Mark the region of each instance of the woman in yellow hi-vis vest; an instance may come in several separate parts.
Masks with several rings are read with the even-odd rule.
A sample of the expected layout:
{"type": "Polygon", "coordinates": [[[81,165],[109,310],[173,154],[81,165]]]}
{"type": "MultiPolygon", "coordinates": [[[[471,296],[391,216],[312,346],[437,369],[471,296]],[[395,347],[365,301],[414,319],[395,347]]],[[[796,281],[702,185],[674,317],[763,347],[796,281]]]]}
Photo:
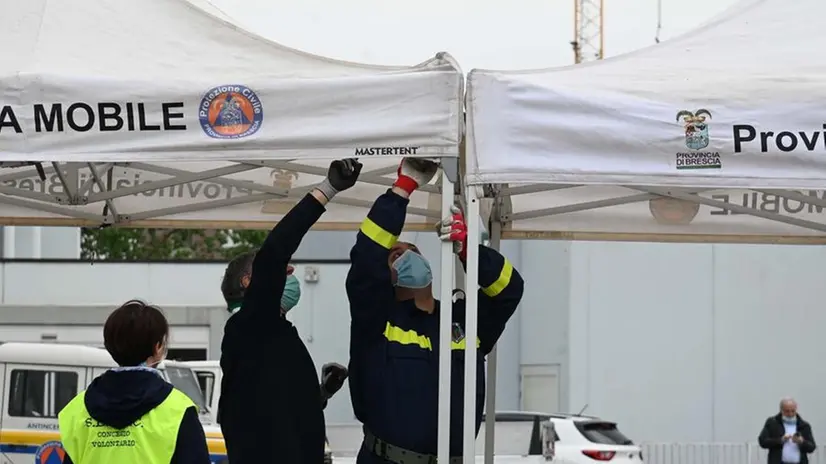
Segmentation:
{"type": "Polygon", "coordinates": [[[210,460],[204,432],[198,417],[197,407],[186,395],[165,381],[154,368],[165,358],[169,329],[167,319],[158,308],[133,299],[115,310],[108,318],[104,326],[104,346],[120,367],[109,371],[94,380],[86,391],[79,393],[59,414],[60,435],[66,454],[63,464],[209,464],[210,460]]]}

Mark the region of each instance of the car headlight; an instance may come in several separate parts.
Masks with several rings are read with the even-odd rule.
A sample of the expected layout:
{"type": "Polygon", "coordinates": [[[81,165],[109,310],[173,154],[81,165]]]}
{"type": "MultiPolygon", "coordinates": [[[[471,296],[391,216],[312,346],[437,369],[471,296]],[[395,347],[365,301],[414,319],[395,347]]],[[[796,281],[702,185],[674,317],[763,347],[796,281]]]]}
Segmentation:
{"type": "Polygon", "coordinates": [[[332,453],[328,443],[326,441],[325,443],[324,450],[324,454],[325,462],[328,463],[332,462],[332,453]]]}

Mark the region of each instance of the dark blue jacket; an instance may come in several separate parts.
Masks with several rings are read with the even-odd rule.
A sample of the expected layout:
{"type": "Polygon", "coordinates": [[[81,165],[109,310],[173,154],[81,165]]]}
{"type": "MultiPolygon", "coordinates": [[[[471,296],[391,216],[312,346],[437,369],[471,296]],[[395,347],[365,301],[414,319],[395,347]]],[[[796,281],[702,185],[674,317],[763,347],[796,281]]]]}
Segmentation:
{"type": "MultiPolygon", "coordinates": [[[[346,283],[351,312],[350,369],[349,384],[354,411],[358,419],[377,437],[393,445],[424,454],[437,454],[439,340],[440,301],[431,315],[416,308],[412,300],[396,302],[388,264],[389,248],[397,241],[403,227],[408,201],[389,191],[377,199],[361,227],[356,243],[351,252],[351,267],[346,283]]],[[[476,429],[478,434],[483,409],[485,390],[484,356],[489,353],[503,332],[507,322],[517,308],[523,293],[524,282],[519,274],[503,256],[491,248],[479,246],[479,337],[477,341],[480,351],[477,370],[476,429]]],[[[451,455],[461,455],[464,387],[464,349],[467,342],[464,338],[465,302],[459,299],[452,307],[453,333],[452,354],[451,455]]]]}
{"type": "Polygon", "coordinates": [[[280,303],[287,276],[287,265],[305,235],[326,209],[313,196],[307,195],[275,226],[254,258],[251,280],[246,290],[241,309],[229,319],[225,327],[220,365],[223,371],[222,387],[218,414],[228,452],[228,461],[233,464],[272,462],[321,464],[324,460],[325,426],[317,372],[309,352],[292,324],[280,315],[280,303]]]}

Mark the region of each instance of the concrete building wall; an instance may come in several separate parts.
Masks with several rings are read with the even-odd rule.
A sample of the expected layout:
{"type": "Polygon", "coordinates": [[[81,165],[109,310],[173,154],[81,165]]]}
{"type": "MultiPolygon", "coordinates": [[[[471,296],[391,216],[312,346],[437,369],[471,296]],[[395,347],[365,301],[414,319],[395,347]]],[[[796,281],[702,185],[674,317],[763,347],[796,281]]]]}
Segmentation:
{"type": "MultiPolygon", "coordinates": [[[[802,415],[812,423],[816,434],[826,429],[826,402],[821,392],[826,373],[819,365],[826,354],[826,345],[820,337],[826,320],[821,297],[823,284],[818,272],[826,260],[826,248],[816,247],[577,243],[571,245],[569,393],[572,406],[588,405],[588,412],[618,420],[630,436],[645,441],[743,442],[754,441],[765,417],[777,412],[777,401],[788,394],[799,400],[802,415]]],[[[537,340],[530,350],[539,352],[549,349],[537,340]]]]}
{"type": "MultiPolygon", "coordinates": [[[[223,325],[228,315],[219,288],[225,264],[42,262],[10,262],[0,264],[0,341],[35,341],[56,338],[57,342],[99,344],[102,338],[91,339],[96,329],[99,333],[108,312],[130,298],[140,298],[164,307],[172,326],[171,348],[191,348],[203,339],[211,359],[219,357],[223,325]],[[181,342],[176,346],[176,330],[181,342]]],[[[355,235],[347,233],[318,233],[307,238],[296,255],[296,275],[302,279],[310,267],[318,271],[318,282],[302,282],[302,297],[299,305],[290,312],[289,318],[297,327],[317,365],[332,361],[346,363],[349,340],[349,314],[344,287],[345,277],[349,267],[345,260],[355,235]]],[[[519,368],[518,321],[513,321],[500,344],[499,388],[496,395],[504,408],[518,409],[519,368]]],[[[402,239],[415,242],[433,262],[435,293],[440,290],[439,243],[433,234],[405,234],[402,239]]],[[[329,423],[346,423],[354,421],[346,387],[326,409],[329,423]]],[[[515,243],[504,246],[511,249],[514,265],[519,266],[519,246],[515,243]]]]}
{"type": "MultiPolygon", "coordinates": [[[[524,301],[499,344],[497,409],[552,409],[587,412],[619,421],[623,429],[638,441],[752,441],[763,418],[774,412],[779,397],[790,394],[800,400],[802,414],[819,430],[826,430],[826,403],[818,394],[826,373],[819,365],[826,348],[817,335],[826,324],[826,313],[820,310],[820,265],[826,261],[826,248],[802,247],[526,242],[505,242],[502,249],[528,281],[524,301]]],[[[110,310],[127,299],[139,297],[164,306],[182,344],[206,343],[211,357],[219,356],[223,324],[227,316],[219,290],[223,264],[140,264],[6,262],[0,266],[0,339],[12,336],[29,339],[57,334],[58,341],[84,342],[96,331],[110,310]]],[[[301,260],[296,272],[302,277],[308,265],[318,268],[319,282],[304,282],[302,301],[290,315],[318,365],[330,361],[346,362],[350,320],[343,286],[348,264],[320,259],[345,259],[354,235],[347,233],[311,234],[295,258],[301,260]]],[[[435,282],[439,283],[438,243],[432,234],[413,234],[404,238],[417,242],[434,264],[435,282]]],[[[329,423],[344,423],[353,421],[346,390],[329,406],[329,423]]]]}
{"type": "Polygon", "coordinates": [[[76,259],[80,257],[80,229],[68,227],[40,227],[4,226],[0,229],[0,241],[2,241],[2,258],[7,259],[76,259]]]}

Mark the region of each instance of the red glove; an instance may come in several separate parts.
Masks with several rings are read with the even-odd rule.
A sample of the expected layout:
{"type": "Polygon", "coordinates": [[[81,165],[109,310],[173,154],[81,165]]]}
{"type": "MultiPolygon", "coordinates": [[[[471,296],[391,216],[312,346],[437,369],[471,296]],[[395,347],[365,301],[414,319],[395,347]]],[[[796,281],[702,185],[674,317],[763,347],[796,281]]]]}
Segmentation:
{"type": "Polygon", "coordinates": [[[410,194],[422,185],[429,183],[436,173],[439,165],[434,162],[422,159],[404,158],[400,164],[397,172],[398,176],[393,186],[401,189],[410,194]]]}
{"type": "Polygon", "coordinates": [[[467,225],[463,214],[457,206],[453,205],[451,208],[451,215],[442,220],[440,224],[439,234],[439,238],[444,241],[449,241],[453,242],[454,252],[459,256],[462,261],[466,261],[467,251],[467,225]]]}

